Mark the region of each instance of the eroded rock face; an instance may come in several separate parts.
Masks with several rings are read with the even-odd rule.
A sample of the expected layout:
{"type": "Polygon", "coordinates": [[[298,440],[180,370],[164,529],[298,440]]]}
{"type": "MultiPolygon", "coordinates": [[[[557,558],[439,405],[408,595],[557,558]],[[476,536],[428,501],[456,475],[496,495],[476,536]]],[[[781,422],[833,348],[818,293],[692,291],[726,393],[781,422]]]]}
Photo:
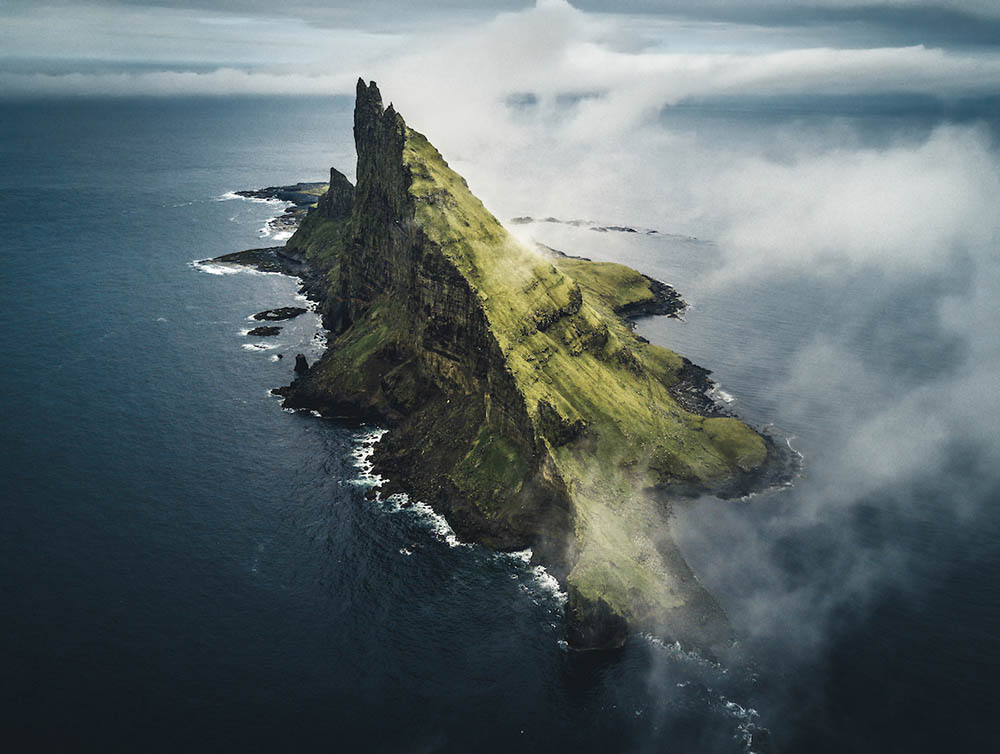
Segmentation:
{"type": "Polygon", "coordinates": [[[628,624],[625,618],[602,599],[592,600],[580,594],[577,589],[570,587],[566,607],[566,639],[571,646],[584,649],[617,649],[623,647],[626,642],[628,634],[628,624]]]}
{"type": "Polygon", "coordinates": [[[316,210],[321,216],[333,220],[340,220],[349,218],[353,209],[354,187],[344,175],[335,168],[331,167],[330,174],[329,189],[317,201],[316,210]]]}
{"type": "Polygon", "coordinates": [[[286,406],[315,408],[325,415],[378,420],[394,429],[376,446],[375,471],[389,480],[382,494],[404,491],[442,511],[460,538],[500,549],[533,548],[534,556],[568,586],[567,640],[580,648],[621,647],[631,625],[697,641],[697,631],[714,640],[728,635],[725,617],[697,582],[673,545],[660,498],[676,490],[713,490],[762,465],[768,453],[766,441],[732,417],[704,416],[678,403],[669,390],[683,381],[685,361],[636,337],[622,317],[672,311],[683,305],[673,290],[625,267],[530,251],[512,239],[422,135],[409,128],[391,105],[384,109],[377,86],[359,81],[354,121],[359,181],[353,189],[340,172],[331,171],[330,189],[289,242],[287,253],[316,267],[325,289],[320,311],[332,337],[324,357],[300,373],[291,386],[281,390],[286,406]]]}
{"type": "Polygon", "coordinates": [[[569,526],[567,502],[556,479],[545,479],[531,420],[480,305],[478,294],[435,244],[428,240],[415,219],[415,201],[409,193],[410,173],[403,160],[406,126],[391,106],[383,111],[378,88],[359,83],[355,122],[359,182],[352,195],[352,217],[330,218],[346,226],[335,278],[331,283],[333,303],[323,306],[339,338],[306,378],[297,380],[286,400],[286,405],[315,407],[331,416],[355,415],[393,421],[396,429],[380,443],[377,462],[392,487],[417,495],[444,511],[460,537],[504,549],[540,548],[544,551],[561,550],[569,526]],[[496,496],[497,507],[488,512],[458,486],[452,473],[481,434],[498,437],[499,453],[511,460],[517,474],[498,473],[498,485],[479,490],[477,496],[496,496]],[[351,336],[364,331],[372,333],[371,342],[356,348],[351,336]],[[421,461],[412,463],[418,447],[421,461]]]}

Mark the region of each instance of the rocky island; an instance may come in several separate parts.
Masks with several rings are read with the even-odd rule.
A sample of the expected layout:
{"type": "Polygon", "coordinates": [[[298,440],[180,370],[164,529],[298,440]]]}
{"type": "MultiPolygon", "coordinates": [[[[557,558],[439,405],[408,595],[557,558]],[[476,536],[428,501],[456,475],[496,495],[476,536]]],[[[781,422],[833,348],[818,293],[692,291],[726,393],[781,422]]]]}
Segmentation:
{"type": "Polygon", "coordinates": [[[218,259],[301,276],[330,333],[327,351],[314,365],[297,364],[297,379],[278,391],[287,407],[315,409],[324,416],[376,422],[391,429],[375,448],[374,470],[387,479],[380,493],[405,492],[442,512],[460,538],[504,551],[531,548],[533,560],[546,566],[567,589],[565,635],[572,648],[619,648],[634,629],[705,649],[728,643],[731,633],[724,613],[686,565],[671,533],[671,508],[694,495],[739,496],[786,476],[790,463],[778,444],[720,409],[705,395],[708,372],[673,352],[636,336],[628,317],[675,313],[685,305],[672,288],[619,264],[596,262],[522,244],[489,212],[423,135],[410,128],[391,104],[385,109],[376,85],[358,81],[354,121],[357,156],[357,185],[332,168],[329,185],[284,247],[248,251],[218,259]]]}

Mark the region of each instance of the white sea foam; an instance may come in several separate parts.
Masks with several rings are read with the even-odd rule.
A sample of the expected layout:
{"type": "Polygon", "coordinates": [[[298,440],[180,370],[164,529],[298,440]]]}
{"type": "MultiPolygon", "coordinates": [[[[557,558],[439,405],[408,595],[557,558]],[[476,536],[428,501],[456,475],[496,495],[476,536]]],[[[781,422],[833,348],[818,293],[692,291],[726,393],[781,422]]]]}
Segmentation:
{"type": "Polygon", "coordinates": [[[787,436],[785,440],[787,447],[799,458],[800,462],[804,461],[805,457],[802,452],[793,447],[792,440],[797,439],[793,434],[792,436],[787,436]]]}
{"type": "MultiPolygon", "coordinates": [[[[412,501],[406,493],[395,493],[383,499],[379,495],[375,497],[385,511],[393,513],[405,512],[420,521],[438,540],[443,542],[452,548],[472,548],[474,545],[460,541],[444,516],[434,511],[431,506],[421,501],[412,501]]],[[[380,485],[384,481],[376,475],[380,485]]]]}
{"type": "MultiPolygon", "coordinates": [[[[752,743],[754,732],[763,729],[759,722],[760,716],[754,708],[741,705],[729,699],[724,695],[713,690],[708,679],[711,675],[702,677],[701,683],[708,683],[707,689],[715,698],[720,707],[736,722],[735,738],[741,742],[747,754],[753,754],[752,743]]],[[[668,653],[671,658],[689,665],[693,665],[701,669],[701,674],[709,673],[717,676],[727,676],[730,670],[719,662],[704,658],[695,651],[682,648],[679,642],[667,642],[649,633],[640,633],[639,636],[650,644],[668,653]]],[[[675,684],[679,688],[685,688],[691,681],[675,684]]]]}
{"type": "Polygon", "coordinates": [[[563,591],[557,579],[553,576],[541,565],[536,565],[530,570],[534,581],[534,586],[541,591],[544,595],[553,599],[561,606],[565,604],[568,598],[567,592],[563,591]]]}
{"type": "Polygon", "coordinates": [[[652,634],[643,632],[638,634],[645,641],[669,654],[672,658],[697,665],[706,668],[727,673],[727,669],[718,662],[703,657],[695,650],[683,648],[679,641],[668,642],[652,634]]]}
{"type": "Polygon", "coordinates": [[[471,544],[462,542],[458,539],[455,533],[444,517],[433,510],[431,506],[421,501],[411,502],[408,508],[425,521],[435,536],[446,543],[451,548],[461,547],[470,548],[471,544]]]}
{"type": "MultiPolygon", "coordinates": [[[[464,543],[459,540],[445,518],[433,510],[431,506],[421,501],[411,501],[407,493],[396,493],[383,499],[376,493],[376,499],[385,510],[393,513],[404,511],[421,520],[437,538],[446,543],[450,547],[471,547],[469,543],[464,543]]],[[[379,487],[386,481],[379,475],[374,473],[372,458],[376,445],[386,433],[386,429],[373,429],[358,434],[354,439],[355,446],[351,453],[356,467],[360,470],[359,478],[351,482],[363,486],[379,487]]]]}
{"type": "Polygon", "coordinates": [[[351,452],[356,467],[360,472],[359,478],[351,481],[356,484],[375,487],[381,486],[384,482],[381,476],[373,473],[373,465],[372,458],[375,449],[375,445],[388,430],[382,429],[375,429],[360,433],[354,437],[355,448],[351,452]]]}
{"type": "Polygon", "coordinates": [[[241,271],[237,266],[212,262],[208,260],[193,260],[188,262],[188,266],[199,271],[214,275],[223,275],[236,274],[241,271]]]}
{"type": "Polygon", "coordinates": [[[273,362],[277,362],[281,360],[281,356],[280,356],[276,354],[270,356],[270,360],[273,362]]]}
{"type": "Polygon", "coordinates": [[[234,275],[238,274],[261,275],[282,275],[282,273],[261,271],[244,265],[215,262],[211,260],[193,260],[188,262],[188,266],[198,271],[214,275],[234,275]]]}
{"type": "Polygon", "coordinates": [[[724,696],[719,695],[719,700],[726,711],[737,723],[735,738],[741,741],[748,754],[753,754],[752,744],[753,740],[753,733],[760,728],[759,723],[759,713],[751,707],[745,707],[728,699],[724,696]]]}
{"type": "Polygon", "coordinates": [[[709,397],[715,400],[719,400],[728,405],[733,403],[737,400],[732,394],[722,389],[718,383],[715,383],[708,393],[709,397]]]}
{"type": "Polygon", "coordinates": [[[530,565],[533,554],[531,547],[524,550],[505,553],[498,553],[496,557],[508,559],[518,572],[511,574],[512,578],[527,577],[521,588],[532,597],[535,604],[539,604],[538,598],[546,600],[554,600],[560,608],[567,601],[567,593],[563,591],[558,580],[547,571],[543,565],[530,565]]]}
{"type": "Polygon", "coordinates": [[[275,198],[264,198],[244,196],[238,194],[234,191],[229,191],[215,198],[215,201],[220,201],[241,200],[253,203],[276,204],[289,204],[288,202],[275,198]]]}
{"type": "MultiPolygon", "coordinates": [[[[435,537],[452,548],[476,548],[475,544],[460,541],[446,518],[423,501],[414,501],[405,493],[395,493],[383,498],[376,492],[376,499],[384,510],[393,513],[405,512],[421,521],[435,537]]],[[[541,565],[531,566],[532,550],[528,549],[506,553],[496,553],[494,557],[506,559],[527,578],[522,588],[531,595],[535,604],[539,604],[538,599],[554,600],[560,608],[566,603],[567,596],[556,579],[541,565]]],[[[355,446],[351,453],[355,466],[360,470],[359,478],[350,482],[361,486],[380,487],[386,481],[379,475],[374,473],[372,458],[376,445],[386,433],[386,429],[375,429],[360,433],[353,438],[355,446]]],[[[519,573],[511,573],[512,578],[519,578],[519,573]]]]}
{"type": "Polygon", "coordinates": [[[273,350],[277,348],[278,344],[254,343],[246,343],[241,346],[244,350],[253,351],[262,351],[273,350]]]}
{"type": "Polygon", "coordinates": [[[532,548],[527,548],[524,550],[505,553],[506,556],[513,560],[521,562],[526,565],[530,563],[533,553],[532,548]]]}

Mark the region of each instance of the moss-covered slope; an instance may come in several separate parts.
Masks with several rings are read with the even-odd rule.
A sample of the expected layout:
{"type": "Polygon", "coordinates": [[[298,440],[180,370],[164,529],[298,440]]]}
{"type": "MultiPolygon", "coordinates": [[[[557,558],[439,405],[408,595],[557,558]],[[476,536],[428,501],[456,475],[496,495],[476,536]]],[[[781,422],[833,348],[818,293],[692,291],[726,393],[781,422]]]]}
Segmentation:
{"type": "Polygon", "coordinates": [[[613,646],[623,642],[627,625],[704,646],[726,638],[725,617],[689,571],[670,536],[669,501],[680,492],[729,488],[761,468],[770,453],[764,438],[733,417],[699,415],[684,409],[671,391],[683,377],[686,362],[679,355],[636,338],[621,314],[656,297],[650,280],[625,266],[547,256],[520,243],[491,215],[424,136],[409,128],[391,106],[384,111],[377,88],[359,81],[355,120],[359,184],[354,188],[334,170],[330,190],[287,245],[324,271],[328,291],[322,313],[333,335],[327,354],[286,392],[288,405],[317,407],[327,415],[374,417],[395,427],[377,448],[376,464],[390,480],[390,490],[406,490],[442,509],[460,536],[501,548],[533,547],[537,558],[555,569],[568,586],[567,634],[577,646],[613,646]]]}

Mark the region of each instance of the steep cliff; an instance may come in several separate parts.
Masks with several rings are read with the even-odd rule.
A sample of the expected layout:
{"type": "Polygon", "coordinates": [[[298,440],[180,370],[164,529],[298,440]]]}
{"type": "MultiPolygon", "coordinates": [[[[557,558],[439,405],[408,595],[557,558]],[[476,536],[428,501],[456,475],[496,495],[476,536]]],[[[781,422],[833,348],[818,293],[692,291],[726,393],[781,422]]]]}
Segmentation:
{"type": "Polygon", "coordinates": [[[407,126],[391,105],[384,110],[376,84],[358,84],[354,127],[358,158],[356,188],[332,169],[330,187],[286,247],[322,271],[325,290],[322,313],[332,337],[326,355],[284,392],[287,406],[316,408],[326,415],[374,419],[393,427],[376,449],[376,469],[391,480],[386,492],[405,491],[442,511],[460,537],[500,549],[533,548],[535,558],[550,567],[567,586],[567,637],[576,647],[620,646],[630,626],[706,647],[729,636],[725,617],[685,564],[670,535],[670,502],[693,492],[742,490],[765,468],[774,446],[734,417],[699,414],[680,396],[693,366],[676,354],[638,339],[620,313],[640,310],[658,296],[655,282],[624,266],[549,255],[524,246],[506,231],[424,137],[407,126]]]}

